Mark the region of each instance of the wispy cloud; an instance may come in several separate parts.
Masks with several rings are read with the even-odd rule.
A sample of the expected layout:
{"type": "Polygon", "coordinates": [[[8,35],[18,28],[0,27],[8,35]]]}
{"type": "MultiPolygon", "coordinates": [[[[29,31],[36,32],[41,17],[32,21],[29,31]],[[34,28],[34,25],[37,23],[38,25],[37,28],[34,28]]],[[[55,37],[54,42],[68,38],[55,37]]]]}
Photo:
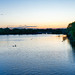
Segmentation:
{"type": "Polygon", "coordinates": [[[23,25],[25,26],[21,25],[19,27],[25,28],[36,27],[38,26],[33,26],[23,25]]]}
{"type": "Polygon", "coordinates": [[[15,28],[21,29],[28,28],[37,28],[37,26],[31,26],[23,25],[25,26],[21,25],[16,27],[14,27],[10,25],[11,26],[7,26],[12,29],[15,28]]]}
{"type": "Polygon", "coordinates": [[[36,26],[24,26],[27,27],[38,27],[36,26]]]}
{"type": "Polygon", "coordinates": [[[4,15],[5,14],[0,14],[0,15],[4,15]]]}
{"type": "Polygon", "coordinates": [[[2,13],[1,13],[0,15],[7,15],[2,13]]]}

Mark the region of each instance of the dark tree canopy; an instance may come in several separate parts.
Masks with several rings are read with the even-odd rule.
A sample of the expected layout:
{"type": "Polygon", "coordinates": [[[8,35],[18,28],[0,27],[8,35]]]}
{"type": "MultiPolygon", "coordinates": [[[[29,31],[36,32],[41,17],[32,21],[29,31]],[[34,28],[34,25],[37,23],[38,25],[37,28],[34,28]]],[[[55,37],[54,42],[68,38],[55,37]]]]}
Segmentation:
{"type": "Polygon", "coordinates": [[[46,29],[21,29],[13,28],[15,29],[3,28],[5,29],[1,28],[0,29],[0,35],[7,34],[66,34],[66,29],[50,29],[52,28],[46,29]]]}
{"type": "Polygon", "coordinates": [[[75,39],[75,21],[71,23],[70,23],[67,28],[67,32],[69,36],[75,39]]]}

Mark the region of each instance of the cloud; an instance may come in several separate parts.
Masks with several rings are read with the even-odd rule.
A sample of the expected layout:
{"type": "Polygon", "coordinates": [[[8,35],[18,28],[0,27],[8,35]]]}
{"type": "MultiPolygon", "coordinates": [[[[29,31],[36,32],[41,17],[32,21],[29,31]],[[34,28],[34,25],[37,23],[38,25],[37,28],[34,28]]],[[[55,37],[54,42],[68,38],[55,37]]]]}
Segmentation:
{"type": "Polygon", "coordinates": [[[38,26],[29,26],[25,25],[20,27],[27,28],[31,28],[36,27],[38,26]]]}
{"type": "Polygon", "coordinates": [[[8,26],[10,29],[16,28],[20,29],[29,28],[36,28],[38,26],[31,26],[23,25],[25,26],[19,25],[21,26],[14,27],[10,25],[10,27],[8,26]]]}
{"type": "Polygon", "coordinates": [[[5,14],[0,14],[0,15],[4,15],[5,14]]]}
{"type": "Polygon", "coordinates": [[[38,27],[36,26],[25,26],[28,27],[38,27]]]}
{"type": "Polygon", "coordinates": [[[3,14],[1,13],[0,15],[5,15],[7,14],[3,14]]]}

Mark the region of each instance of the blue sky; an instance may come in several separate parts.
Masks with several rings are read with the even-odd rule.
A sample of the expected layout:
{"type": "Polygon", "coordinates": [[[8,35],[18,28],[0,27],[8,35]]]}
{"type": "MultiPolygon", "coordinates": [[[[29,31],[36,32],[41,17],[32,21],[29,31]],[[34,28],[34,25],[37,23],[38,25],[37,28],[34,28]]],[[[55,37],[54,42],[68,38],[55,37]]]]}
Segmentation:
{"type": "Polygon", "coordinates": [[[67,27],[68,23],[75,21],[75,9],[74,11],[75,7],[75,0],[0,0],[0,27],[9,27],[14,26],[12,27],[23,25],[21,26],[26,25],[30,26],[45,27],[58,28],[67,27]]]}

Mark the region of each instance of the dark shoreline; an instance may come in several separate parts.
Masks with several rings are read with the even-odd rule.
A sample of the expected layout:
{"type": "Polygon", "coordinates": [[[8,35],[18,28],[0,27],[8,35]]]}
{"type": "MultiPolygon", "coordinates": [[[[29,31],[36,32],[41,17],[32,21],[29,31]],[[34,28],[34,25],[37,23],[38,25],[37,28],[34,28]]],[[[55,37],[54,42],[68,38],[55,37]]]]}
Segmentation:
{"type": "Polygon", "coordinates": [[[67,28],[67,36],[71,45],[75,46],[75,20],[74,22],[70,23],[67,28]]]}
{"type": "Polygon", "coordinates": [[[16,28],[12,29],[8,28],[0,28],[0,35],[17,35],[30,34],[66,34],[67,32],[66,33],[66,28],[64,29],[50,29],[52,28],[48,29],[20,29],[16,28]]]}

